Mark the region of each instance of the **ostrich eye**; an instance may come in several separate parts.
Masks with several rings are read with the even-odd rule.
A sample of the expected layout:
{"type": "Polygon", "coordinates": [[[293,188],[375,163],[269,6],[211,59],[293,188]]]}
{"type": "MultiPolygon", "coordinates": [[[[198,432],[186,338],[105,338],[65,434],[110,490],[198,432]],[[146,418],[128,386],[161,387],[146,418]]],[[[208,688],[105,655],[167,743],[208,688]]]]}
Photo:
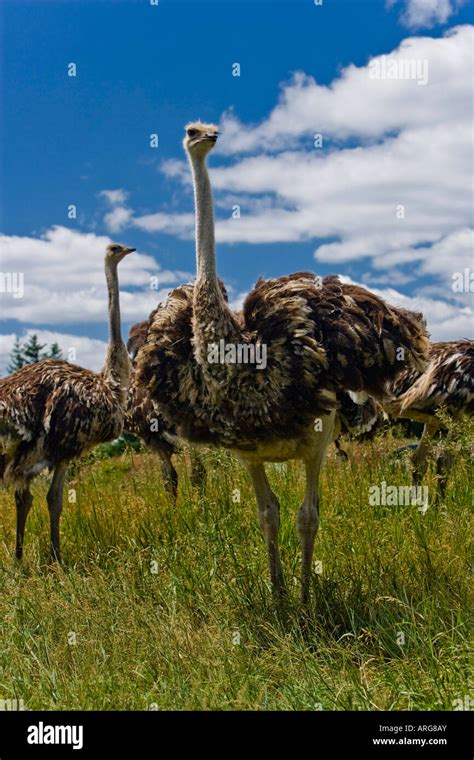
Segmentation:
{"type": "Polygon", "coordinates": [[[188,128],[187,133],[189,137],[193,137],[197,134],[197,130],[195,129],[189,129],[188,128]]]}
{"type": "Polygon", "coordinates": [[[113,246],[111,249],[112,252],[115,253],[119,252],[119,250],[120,250],[118,246],[113,246]]]}

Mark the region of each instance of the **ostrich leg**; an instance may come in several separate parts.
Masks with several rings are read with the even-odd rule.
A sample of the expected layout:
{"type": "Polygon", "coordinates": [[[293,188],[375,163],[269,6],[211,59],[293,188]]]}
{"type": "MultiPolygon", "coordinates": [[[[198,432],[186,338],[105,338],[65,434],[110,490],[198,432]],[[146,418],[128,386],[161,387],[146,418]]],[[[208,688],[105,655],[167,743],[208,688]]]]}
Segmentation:
{"type": "Polygon", "coordinates": [[[326,449],[332,438],[334,423],[334,413],[321,417],[322,425],[322,430],[314,435],[314,446],[309,457],[305,459],[306,479],[306,487],[304,500],[297,516],[297,528],[302,550],[301,585],[301,601],[303,605],[308,605],[309,597],[312,560],[315,540],[319,525],[319,495],[318,484],[320,470],[324,460],[326,449]]]}
{"type": "Polygon", "coordinates": [[[436,461],[436,473],[438,477],[437,490],[437,495],[436,504],[445,498],[449,474],[455,462],[454,454],[450,446],[453,438],[451,430],[447,436],[441,452],[436,461]]]}
{"type": "Polygon", "coordinates": [[[191,468],[191,483],[193,487],[200,489],[204,487],[207,473],[203,460],[201,452],[195,448],[192,448],[190,452],[191,468]]]}
{"type": "Polygon", "coordinates": [[[437,432],[439,425],[437,419],[427,421],[425,424],[422,435],[418,445],[412,457],[412,461],[414,466],[413,475],[413,480],[415,484],[420,485],[426,473],[428,466],[428,459],[430,452],[433,437],[437,432]]]}
{"type": "Polygon", "coordinates": [[[270,576],[274,595],[278,598],[282,598],[285,594],[285,583],[279,555],[278,541],[279,519],[279,513],[280,509],[278,501],[269,484],[263,464],[255,464],[246,462],[246,466],[252,481],[257,501],[259,521],[262,532],[266,543],[270,576]]]}
{"type": "Polygon", "coordinates": [[[16,511],[16,550],[15,555],[17,560],[22,560],[23,548],[24,534],[27,517],[33,501],[33,497],[27,485],[26,487],[15,491],[16,511]]]}
{"type": "Polygon", "coordinates": [[[62,510],[63,492],[64,485],[67,472],[67,463],[59,463],[56,467],[54,471],[52,482],[47,495],[47,501],[50,518],[50,562],[56,561],[60,563],[60,550],[59,527],[60,518],[62,510]]]}
{"type": "Polygon", "coordinates": [[[172,498],[174,503],[176,504],[178,484],[178,477],[177,472],[172,462],[171,454],[166,451],[161,451],[160,449],[159,454],[161,461],[161,471],[164,484],[167,491],[172,498]]]}

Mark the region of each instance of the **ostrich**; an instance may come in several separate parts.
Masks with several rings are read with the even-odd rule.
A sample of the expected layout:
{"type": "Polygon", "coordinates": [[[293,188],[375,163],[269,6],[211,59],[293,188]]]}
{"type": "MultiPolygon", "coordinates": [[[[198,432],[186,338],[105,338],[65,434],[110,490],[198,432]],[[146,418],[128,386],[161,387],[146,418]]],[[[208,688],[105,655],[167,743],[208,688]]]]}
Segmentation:
{"type": "Polygon", "coordinates": [[[117,266],[122,259],[136,249],[113,243],[106,248],[105,267],[109,307],[109,344],[104,365],[101,371],[96,373],[63,360],[46,360],[25,366],[12,375],[0,380],[0,445],[3,453],[0,459],[0,475],[4,483],[14,485],[17,517],[16,536],[16,559],[22,559],[25,524],[33,499],[30,489],[30,482],[46,467],[54,472],[47,497],[50,520],[50,561],[60,561],[59,523],[62,509],[63,491],[69,462],[97,444],[108,441],[120,435],[123,424],[123,414],[130,374],[128,354],[121,335],[117,266]]]}
{"type": "Polygon", "coordinates": [[[407,363],[423,369],[428,338],[423,323],[404,310],[391,308],[373,294],[358,286],[342,284],[337,277],[326,277],[322,282],[311,272],[300,272],[267,281],[260,279],[246,298],[241,315],[232,312],[225,300],[216,272],[212,191],[205,158],[217,139],[217,128],[199,122],[187,125],[184,143],[191,165],[195,192],[197,277],[193,288],[176,288],[149,320],[146,341],[136,357],[137,381],[145,386],[167,422],[176,426],[178,436],[191,442],[217,445],[233,451],[246,466],[255,492],[261,529],[265,538],[271,583],[277,599],[285,595],[285,583],[278,549],[279,505],[267,479],[264,463],[303,459],[306,471],[305,496],[296,521],[302,549],[301,600],[308,603],[313,549],[319,522],[318,478],[326,447],[332,439],[338,390],[363,391],[380,399],[386,396],[385,386],[407,363]],[[256,360],[266,352],[266,365],[256,360]]]}
{"type": "MultiPolygon", "coordinates": [[[[424,428],[420,441],[413,454],[414,480],[418,483],[422,481],[427,469],[434,436],[442,429],[442,422],[436,414],[443,407],[451,418],[456,419],[464,415],[470,416],[474,415],[474,341],[470,340],[432,343],[429,349],[429,363],[424,373],[408,367],[390,383],[390,390],[395,400],[385,405],[386,410],[394,417],[405,418],[424,423],[424,428]]],[[[437,470],[440,495],[444,495],[446,487],[448,471],[452,463],[452,456],[446,451],[437,459],[437,470]]]]}
{"type": "MultiPolygon", "coordinates": [[[[155,407],[149,394],[144,386],[138,383],[134,364],[137,353],[146,340],[148,321],[144,321],[133,325],[130,329],[127,347],[132,363],[132,369],[124,419],[124,430],[142,439],[151,450],[160,457],[162,477],[166,488],[175,504],[177,499],[178,475],[172,457],[180,452],[180,445],[175,426],[168,423],[155,407]]],[[[198,488],[203,485],[206,473],[204,464],[198,452],[191,450],[191,483],[198,488]]]]}
{"type": "Polygon", "coordinates": [[[133,364],[138,351],[145,341],[147,329],[147,321],[133,325],[130,330],[127,347],[132,363],[132,369],[124,417],[124,430],[142,439],[147,446],[160,457],[163,481],[174,502],[177,496],[178,476],[172,460],[172,455],[178,452],[177,440],[173,429],[154,408],[152,400],[144,387],[139,385],[136,380],[136,374],[133,364]]]}

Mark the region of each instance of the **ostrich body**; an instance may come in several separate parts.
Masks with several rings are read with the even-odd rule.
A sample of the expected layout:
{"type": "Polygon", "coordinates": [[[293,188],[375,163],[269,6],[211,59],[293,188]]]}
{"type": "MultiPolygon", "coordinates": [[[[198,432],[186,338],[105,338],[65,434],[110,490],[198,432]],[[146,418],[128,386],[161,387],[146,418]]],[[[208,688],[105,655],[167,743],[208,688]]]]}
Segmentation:
{"type": "Polygon", "coordinates": [[[302,459],[306,469],[305,499],[298,513],[297,526],[302,548],[302,602],[308,601],[314,541],[319,523],[318,478],[326,447],[332,439],[338,390],[364,391],[381,399],[386,396],[385,384],[409,362],[423,369],[427,338],[424,328],[411,314],[391,308],[373,294],[356,286],[342,284],[337,277],[327,277],[322,282],[311,272],[303,272],[265,281],[261,278],[246,298],[241,315],[232,312],[225,300],[216,273],[212,193],[205,158],[218,136],[213,125],[189,124],[184,142],[192,167],[196,206],[197,277],[193,290],[186,286],[172,291],[165,302],[149,320],[146,342],[137,355],[137,380],[145,386],[165,419],[176,426],[178,436],[197,443],[213,444],[232,450],[246,465],[255,491],[261,528],[265,539],[272,586],[278,595],[284,592],[284,580],[278,551],[279,505],[267,479],[263,463],[302,459]],[[266,346],[268,362],[263,370],[249,363],[210,362],[209,349],[223,340],[225,345],[266,346]]]}
{"type": "MultiPolygon", "coordinates": [[[[413,454],[414,476],[415,481],[420,482],[426,474],[433,438],[442,427],[442,422],[436,412],[443,408],[451,418],[456,419],[464,415],[470,416],[474,415],[474,341],[470,340],[431,343],[429,350],[429,365],[423,373],[413,368],[406,368],[390,385],[390,390],[395,400],[387,404],[385,408],[392,416],[410,419],[424,423],[424,428],[420,441],[413,454]]],[[[448,452],[441,455],[437,462],[437,469],[441,495],[445,492],[448,471],[452,463],[452,456],[448,452]]]]}
{"type": "Polygon", "coordinates": [[[109,345],[103,369],[97,373],[62,360],[46,360],[26,366],[0,381],[0,475],[4,483],[14,485],[17,516],[16,553],[17,560],[22,558],[25,524],[33,500],[29,484],[44,468],[54,471],[47,497],[50,520],[50,560],[60,560],[59,524],[62,508],[63,491],[69,462],[99,443],[108,441],[120,435],[123,425],[123,412],[128,387],[130,370],[127,351],[121,337],[117,265],[124,257],[136,249],[111,244],[106,251],[105,268],[109,300],[109,345]]]}

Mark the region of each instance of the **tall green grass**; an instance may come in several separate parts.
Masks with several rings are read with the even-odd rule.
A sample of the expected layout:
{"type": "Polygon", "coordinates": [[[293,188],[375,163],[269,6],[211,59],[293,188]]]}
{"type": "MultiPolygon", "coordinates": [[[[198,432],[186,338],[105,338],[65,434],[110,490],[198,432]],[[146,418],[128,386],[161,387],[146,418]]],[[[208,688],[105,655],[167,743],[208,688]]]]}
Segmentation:
{"type": "MultiPolygon", "coordinates": [[[[276,709],[281,710],[312,709],[451,709],[469,693],[468,645],[469,641],[471,509],[472,502],[469,463],[469,430],[466,424],[455,444],[456,462],[445,502],[423,514],[414,506],[369,506],[369,487],[383,482],[410,485],[410,470],[405,459],[391,454],[400,442],[387,437],[351,447],[355,463],[342,463],[331,450],[321,481],[321,525],[314,556],[322,562],[322,573],[316,576],[310,612],[304,614],[298,603],[300,554],[295,527],[296,513],[303,497],[303,471],[299,464],[268,466],[270,481],[281,502],[281,551],[291,597],[283,610],[274,607],[267,579],[266,554],[256,519],[254,498],[247,475],[230,455],[217,451],[206,454],[209,475],[202,493],[190,485],[185,453],[179,461],[180,491],[177,506],[172,505],[163,487],[158,464],[151,454],[128,451],[119,457],[97,461],[84,460],[75,467],[68,488],[75,491],[76,502],[66,502],[61,525],[64,568],[47,568],[48,518],[45,502],[47,479],[38,479],[34,487],[35,503],[27,523],[24,564],[14,562],[15,517],[12,492],[1,493],[2,522],[0,550],[0,699],[22,699],[26,709],[276,709]]],[[[435,492],[435,476],[431,470],[426,480],[431,497],[435,492]]]]}

